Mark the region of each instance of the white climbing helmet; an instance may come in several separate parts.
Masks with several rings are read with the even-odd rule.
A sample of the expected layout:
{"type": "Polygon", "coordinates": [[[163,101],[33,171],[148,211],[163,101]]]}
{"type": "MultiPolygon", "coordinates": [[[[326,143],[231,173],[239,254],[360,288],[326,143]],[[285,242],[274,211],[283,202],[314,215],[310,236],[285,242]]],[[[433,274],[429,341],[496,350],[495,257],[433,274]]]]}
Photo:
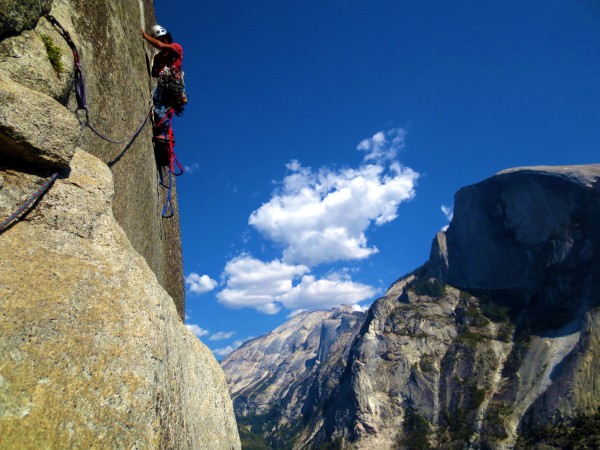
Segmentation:
{"type": "Polygon", "coordinates": [[[152,27],[152,33],[155,38],[157,38],[163,36],[167,34],[167,30],[163,27],[157,24],[152,27]]]}

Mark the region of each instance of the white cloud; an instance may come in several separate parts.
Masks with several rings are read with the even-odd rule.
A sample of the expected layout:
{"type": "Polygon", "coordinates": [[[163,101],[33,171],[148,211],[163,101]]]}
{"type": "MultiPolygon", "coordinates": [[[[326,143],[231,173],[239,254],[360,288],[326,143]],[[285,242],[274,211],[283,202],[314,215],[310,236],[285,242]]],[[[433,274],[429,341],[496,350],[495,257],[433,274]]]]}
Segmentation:
{"type": "Polygon", "coordinates": [[[225,356],[229,354],[235,350],[236,349],[232,346],[225,346],[227,347],[219,348],[212,350],[215,355],[220,356],[225,356]]]}
{"type": "Polygon", "coordinates": [[[200,294],[208,292],[214,289],[218,285],[217,281],[213,280],[207,275],[200,275],[196,273],[192,273],[185,277],[185,283],[187,287],[190,292],[200,294]]]}
{"type": "Polygon", "coordinates": [[[212,350],[215,355],[220,356],[225,356],[232,352],[238,348],[244,343],[251,339],[253,339],[253,337],[247,337],[247,338],[234,341],[231,345],[225,347],[212,350]]]}
{"type": "Polygon", "coordinates": [[[228,332],[219,331],[219,332],[212,334],[209,339],[210,341],[219,340],[228,339],[232,337],[232,336],[236,333],[232,331],[228,332]]]}
{"type": "Polygon", "coordinates": [[[395,160],[398,151],[404,147],[405,131],[400,128],[379,132],[358,144],[357,149],[366,153],[362,164],[357,168],[334,169],[325,167],[315,171],[296,160],[291,161],[285,166],[289,172],[278,185],[270,200],[251,213],[248,222],[265,238],[283,248],[282,257],[266,263],[244,253],[228,262],[221,277],[226,287],[216,295],[219,302],[231,308],[252,308],[267,314],[276,314],[284,308],[292,311],[327,309],[343,304],[357,305],[378,293],[374,287],[351,281],[349,268],[340,270],[320,279],[311,274],[312,268],[320,264],[349,260],[364,260],[379,250],[367,243],[366,231],[371,225],[380,226],[397,219],[399,204],[413,198],[419,174],[395,160]]]}
{"type": "Polygon", "coordinates": [[[281,187],[270,200],[252,213],[248,223],[255,227],[264,237],[284,247],[283,260],[288,263],[304,264],[312,266],[332,261],[364,259],[377,252],[377,248],[368,246],[365,232],[372,223],[381,225],[397,218],[397,209],[400,204],[414,197],[414,190],[418,174],[394,161],[387,166],[376,164],[366,164],[356,169],[343,169],[339,170],[323,169],[316,172],[302,166],[295,160],[286,166],[292,173],[285,177],[281,187]]]}
{"type": "Polygon", "coordinates": [[[209,334],[209,330],[204,329],[199,326],[195,324],[185,324],[186,328],[199,338],[203,336],[205,336],[209,334]]]}
{"type": "Polygon", "coordinates": [[[400,149],[404,149],[406,132],[401,128],[394,128],[386,132],[380,131],[374,134],[371,138],[365,139],[358,144],[357,149],[366,152],[365,161],[373,160],[377,162],[380,162],[394,159],[400,149]]]}
{"type": "Polygon", "coordinates": [[[441,210],[444,215],[448,221],[451,221],[453,218],[453,207],[444,205],[442,205],[441,208],[441,210]]]}
{"type": "Polygon", "coordinates": [[[226,281],[226,287],[216,295],[220,303],[232,308],[252,307],[266,314],[276,314],[282,307],[275,301],[282,295],[290,291],[292,287],[292,280],[308,272],[309,268],[302,265],[289,265],[276,260],[266,263],[247,255],[242,255],[233,259],[226,264],[223,275],[226,281]]]}
{"type": "Polygon", "coordinates": [[[369,309],[370,305],[362,306],[363,305],[354,304],[356,305],[352,305],[352,309],[355,311],[363,312],[367,312],[369,309]]]}
{"type": "Polygon", "coordinates": [[[300,309],[327,309],[344,304],[352,305],[360,302],[375,295],[376,290],[370,286],[351,281],[346,273],[332,273],[325,279],[317,279],[313,276],[308,274],[309,268],[302,265],[290,265],[277,260],[266,263],[247,255],[242,255],[230,261],[226,266],[224,273],[226,288],[217,294],[218,300],[224,305],[234,308],[250,307],[266,314],[276,314],[283,308],[295,310],[300,309]],[[293,283],[300,278],[299,282],[293,283]]]}
{"type": "MultiPolygon", "coordinates": [[[[441,210],[444,215],[449,222],[451,222],[453,218],[453,207],[451,206],[441,205],[441,210]]],[[[442,228],[443,232],[447,230],[449,225],[446,225],[442,228]]]]}
{"type": "Polygon", "coordinates": [[[376,290],[370,286],[348,280],[338,279],[317,279],[311,275],[307,275],[302,278],[300,283],[292,288],[290,292],[280,297],[279,301],[288,309],[328,309],[339,306],[343,304],[349,305],[353,305],[373,296],[376,294],[376,290]]]}

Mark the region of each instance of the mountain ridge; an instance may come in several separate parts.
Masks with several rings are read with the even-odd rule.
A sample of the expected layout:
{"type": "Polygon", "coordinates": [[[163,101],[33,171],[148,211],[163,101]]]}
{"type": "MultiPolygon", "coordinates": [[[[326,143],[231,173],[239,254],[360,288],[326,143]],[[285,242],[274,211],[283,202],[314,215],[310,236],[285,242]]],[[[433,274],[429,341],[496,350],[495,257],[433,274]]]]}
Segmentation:
{"type": "MultiPolygon", "coordinates": [[[[453,449],[564,448],[565,442],[553,437],[551,430],[572,426],[571,436],[579,436],[578,423],[593,423],[599,405],[600,358],[597,353],[600,331],[600,286],[599,273],[600,240],[597,225],[600,214],[600,164],[580,166],[510,168],[476,184],[459,189],[455,197],[454,217],[448,229],[434,236],[428,263],[392,285],[386,294],[372,304],[358,332],[346,342],[336,369],[329,363],[322,364],[295,392],[318,392],[316,396],[293,399],[308,406],[291,415],[283,398],[264,407],[256,417],[251,408],[243,413],[252,418],[242,439],[254,439],[255,448],[332,448],[355,449],[428,448],[453,449]],[[337,373],[329,381],[320,374],[337,373]]],[[[600,436],[587,436],[586,440],[600,446],[600,436]]],[[[236,359],[236,351],[229,356],[229,362],[236,359]]]]}

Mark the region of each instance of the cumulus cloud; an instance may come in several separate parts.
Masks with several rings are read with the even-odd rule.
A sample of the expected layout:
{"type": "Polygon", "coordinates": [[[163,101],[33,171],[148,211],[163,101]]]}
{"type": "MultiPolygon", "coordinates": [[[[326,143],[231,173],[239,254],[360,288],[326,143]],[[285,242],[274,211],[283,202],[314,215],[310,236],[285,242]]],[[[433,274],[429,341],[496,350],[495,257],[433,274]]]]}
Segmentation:
{"type": "Polygon", "coordinates": [[[386,132],[382,131],[375,133],[371,138],[365,139],[358,144],[357,149],[366,152],[365,161],[372,160],[378,162],[394,159],[400,149],[404,149],[406,132],[401,128],[394,128],[386,132]]]}
{"type": "Polygon", "coordinates": [[[232,331],[228,332],[219,331],[219,332],[212,334],[209,338],[210,341],[219,340],[228,339],[232,337],[232,336],[236,333],[232,331]]]}
{"type": "Polygon", "coordinates": [[[216,288],[218,284],[215,280],[211,279],[208,275],[200,275],[196,273],[192,273],[185,277],[185,283],[189,292],[200,294],[208,292],[216,288]]]}
{"type": "Polygon", "coordinates": [[[205,336],[209,334],[208,330],[202,328],[196,324],[185,324],[186,328],[199,338],[203,336],[205,336]]]}
{"type": "Polygon", "coordinates": [[[369,309],[370,305],[365,306],[359,305],[352,305],[352,309],[355,311],[363,312],[367,312],[369,309]]]}
{"type": "Polygon", "coordinates": [[[278,299],[287,309],[298,309],[302,308],[315,309],[328,309],[344,304],[349,305],[353,305],[373,296],[377,291],[371,286],[347,280],[337,279],[317,279],[311,275],[305,275],[302,280],[287,293],[278,299]]]}
{"type": "Polygon", "coordinates": [[[404,145],[405,133],[403,129],[397,128],[376,133],[358,144],[357,150],[365,153],[363,161],[357,168],[333,168],[325,167],[315,170],[304,166],[295,159],[286,164],[288,172],[272,194],[271,199],[252,212],[248,221],[263,237],[283,249],[281,257],[269,262],[264,262],[246,254],[241,255],[228,262],[221,277],[226,287],[217,294],[218,301],[231,308],[250,307],[267,314],[276,314],[284,308],[293,311],[328,309],[344,304],[357,305],[378,293],[374,287],[352,281],[349,270],[343,269],[318,279],[311,270],[321,264],[365,259],[379,251],[367,242],[366,231],[372,226],[380,226],[397,219],[399,204],[413,198],[419,174],[408,167],[402,166],[395,158],[404,145]]]}
{"type": "Polygon", "coordinates": [[[226,288],[217,294],[218,300],[224,305],[234,308],[250,307],[267,314],[276,314],[283,308],[294,310],[299,309],[326,309],[344,304],[353,305],[373,296],[377,292],[370,286],[351,281],[345,273],[332,273],[327,278],[317,280],[314,276],[308,275],[309,267],[302,265],[290,265],[277,260],[269,262],[263,262],[248,255],[243,255],[234,259],[227,264],[224,273],[226,288]]]}
{"type": "Polygon", "coordinates": [[[292,280],[308,272],[309,268],[303,265],[290,265],[276,260],[269,262],[264,262],[247,255],[242,255],[233,259],[226,264],[223,275],[226,282],[226,288],[219,292],[216,298],[223,304],[232,308],[252,307],[266,314],[275,314],[280,311],[281,305],[277,302],[278,298],[291,290],[292,286],[292,280]]]}
{"type": "Polygon", "coordinates": [[[377,252],[377,248],[368,246],[365,232],[371,224],[381,225],[396,219],[399,204],[413,198],[418,173],[394,161],[386,166],[379,164],[366,164],[356,169],[350,168],[335,170],[325,168],[315,172],[293,160],[287,167],[291,174],[285,177],[281,187],[270,200],[252,213],[248,222],[267,239],[284,247],[283,260],[288,263],[305,264],[311,266],[332,261],[364,259],[377,252]]]}

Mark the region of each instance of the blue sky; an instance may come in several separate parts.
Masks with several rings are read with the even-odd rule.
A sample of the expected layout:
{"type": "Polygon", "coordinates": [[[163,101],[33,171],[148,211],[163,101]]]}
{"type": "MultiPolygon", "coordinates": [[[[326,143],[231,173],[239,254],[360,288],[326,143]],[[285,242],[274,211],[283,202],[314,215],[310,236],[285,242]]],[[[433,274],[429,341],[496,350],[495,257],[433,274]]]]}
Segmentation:
{"type": "Polygon", "coordinates": [[[187,292],[187,325],[220,357],[247,338],[262,335],[283,323],[290,314],[302,309],[328,308],[342,302],[365,308],[399,277],[426,261],[434,234],[448,223],[455,191],[506,168],[529,165],[562,165],[596,163],[600,132],[600,4],[593,0],[546,0],[483,2],[471,0],[375,1],[183,1],[155,0],[158,21],[184,46],[184,68],[190,102],[183,117],[174,121],[178,158],[189,169],[177,180],[187,292]]]}

